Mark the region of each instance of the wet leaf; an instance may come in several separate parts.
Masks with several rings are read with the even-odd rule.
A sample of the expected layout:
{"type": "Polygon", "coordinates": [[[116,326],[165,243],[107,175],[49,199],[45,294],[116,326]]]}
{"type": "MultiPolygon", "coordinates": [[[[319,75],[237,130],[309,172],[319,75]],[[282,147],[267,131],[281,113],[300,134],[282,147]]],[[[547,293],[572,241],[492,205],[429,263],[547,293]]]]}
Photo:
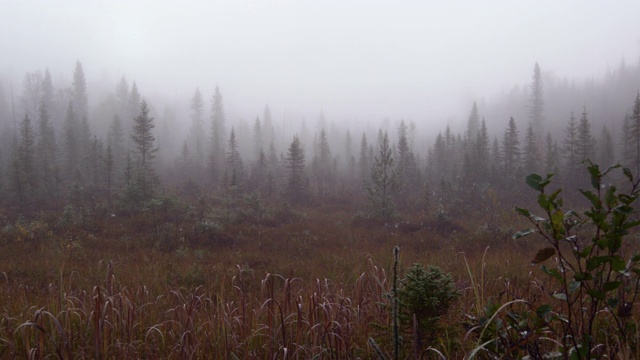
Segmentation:
{"type": "Polygon", "coordinates": [[[540,249],[532,261],[532,265],[538,264],[543,262],[553,256],[556,252],[555,248],[551,247],[540,249]]]}

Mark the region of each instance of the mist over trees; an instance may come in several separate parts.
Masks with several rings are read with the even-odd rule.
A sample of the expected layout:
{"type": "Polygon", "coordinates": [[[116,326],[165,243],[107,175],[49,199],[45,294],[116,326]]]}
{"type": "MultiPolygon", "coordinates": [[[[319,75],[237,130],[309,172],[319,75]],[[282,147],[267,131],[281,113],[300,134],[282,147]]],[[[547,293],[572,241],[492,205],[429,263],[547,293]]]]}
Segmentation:
{"type": "Polygon", "coordinates": [[[104,90],[99,96],[88,93],[85,69],[79,60],[74,66],[70,83],[54,82],[48,69],[25,73],[20,91],[7,92],[8,80],[0,78],[0,197],[4,210],[26,218],[45,208],[81,214],[126,214],[145,210],[153,200],[171,195],[212,204],[243,204],[247,195],[303,207],[349,201],[370,216],[386,219],[410,211],[447,212],[464,208],[481,208],[487,193],[496,193],[507,202],[518,201],[521,178],[530,172],[555,173],[566,187],[575,189],[585,185],[582,162],[588,159],[606,166],[620,162],[640,173],[640,98],[637,87],[640,82],[640,66],[623,64],[599,80],[587,80],[581,85],[546,74],[540,64],[533,65],[530,83],[514,87],[513,91],[490,102],[480,100],[469,104],[468,120],[451,123],[436,132],[423,130],[421,123],[438,119],[370,119],[365,125],[335,119],[318,109],[314,121],[275,116],[267,103],[262,113],[239,116],[243,109],[233,109],[231,118],[226,111],[223,84],[196,88],[192,94],[184,94],[177,106],[149,96],[123,75],[115,84],[99,84],[104,90]]]}

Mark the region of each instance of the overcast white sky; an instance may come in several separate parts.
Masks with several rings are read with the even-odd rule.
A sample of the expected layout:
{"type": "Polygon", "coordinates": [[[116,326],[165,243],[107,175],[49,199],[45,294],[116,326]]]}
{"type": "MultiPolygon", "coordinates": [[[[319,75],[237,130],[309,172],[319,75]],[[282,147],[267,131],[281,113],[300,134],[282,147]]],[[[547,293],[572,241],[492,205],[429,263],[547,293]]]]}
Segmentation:
{"type": "Polygon", "coordinates": [[[56,79],[57,74],[71,75],[76,59],[81,61],[89,81],[107,76],[115,81],[122,75],[138,82],[141,92],[190,97],[198,86],[208,99],[218,83],[227,101],[254,114],[268,102],[277,111],[305,111],[316,114],[322,109],[341,118],[405,118],[416,120],[468,113],[471,101],[530,81],[534,63],[539,62],[543,70],[565,78],[599,77],[609,68],[616,68],[623,57],[629,62],[636,62],[640,53],[640,0],[600,1],[267,1],[174,1],[0,0],[0,73],[21,79],[25,71],[49,68],[56,79]]]}

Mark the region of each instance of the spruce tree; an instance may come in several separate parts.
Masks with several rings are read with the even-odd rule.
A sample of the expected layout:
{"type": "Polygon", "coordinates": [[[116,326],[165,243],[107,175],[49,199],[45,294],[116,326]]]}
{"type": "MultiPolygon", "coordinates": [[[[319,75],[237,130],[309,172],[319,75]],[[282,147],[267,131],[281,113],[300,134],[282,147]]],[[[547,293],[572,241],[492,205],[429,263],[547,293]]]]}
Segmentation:
{"type": "Polygon", "coordinates": [[[224,157],[225,120],[225,114],[222,99],[222,95],[217,85],[212,99],[211,110],[211,151],[209,159],[210,162],[209,167],[211,176],[214,181],[216,181],[220,175],[224,157]]]}
{"type": "Polygon", "coordinates": [[[306,200],[305,169],[305,153],[298,136],[294,135],[292,142],[289,146],[284,160],[285,166],[288,172],[288,180],[286,192],[290,201],[296,203],[304,202],[306,200]]]}
{"type": "Polygon", "coordinates": [[[529,103],[529,119],[533,126],[533,129],[536,136],[540,137],[544,128],[544,91],[540,67],[537,62],[534,67],[534,72],[532,78],[531,91],[529,103]]]}
{"type": "Polygon", "coordinates": [[[538,137],[535,132],[533,127],[533,123],[529,123],[529,127],[527,128],[527,132],[525,137],[524,152],[524,166],[526,173],[539,173],[541,166],[541,152],[538,146],[538,137]]]}
{"type": "Polygon", "coordinates": [[[73,95],[72,101],[73,101],[75,113],[77,118],[82,119],[88,115],[88,97],[86,87],[86,82],[82,64],[77,60],[75,67],[73,75],[73,82],[72,87],[73,95]]]}
{"type": "Polygon", "coordinates": [[[149,116],[149,109],[145,100],[142,100],[140,107],[140,113],[134,120],[133,131],[131,137],[134,144],[137,150],[138,160],[138,168],[137,175],[140,189],[142,193],[142,200],[146,201],[150,200],[153,194],[153,188],[156,178],[152,164],[158,149],[155,145],[155,138],[153,134],[153,130],[155,126],[153,118],[149,116]]]}
{"type": "Polygon", "coordinates": [[[55,192],[55,170],[57,166],[57,150],[55,136],[55,132],[49,118],[47,103],[44,98],[40,105],[39,113],[37,150],[37,159],[39,175],[42,193],[46,196],[52,196],[55,192]]]}
{"type": "Polygon", "coordinates": [[[502,153],[503,169],[505,177],[510,180],[515,180],[518,170],[518,166],[520,161],[519,134],[514,118],[512,116],[509,121],[508,126],[504,134],[502,148],[502,153]]]}
{"type": "Polygon", "coordinates": [[[466,135],[467,139],[476,139],[478,133],[480,129],[480,118],[479,116],[476,102],[474,101],[473,105],[467,124],[467,128],[466,135]]]}
{"type": "Polygon", "coordinates": [[[395,214],[395,207],[392,198],[394,194],[401,185],[401,171],[397,168],[392,154],[392,150],[387,133],[384,132],[382,140],[380,143],[377,156],[375,156],[374,162],[371,167],[370,179],[365,183],[365,187],[370,203],[371,215],[384,221],[390,220],[395,214]]]}
{"type": "Polygon", "coordinates": [[[636,97],[633,108],[632,114],[630,118],[627,134],[628,138],[630,165],[634,171],[635,174],[640,174],[640,91],[636,97]]]}
{"type": "Polygon", "coordinates": [[[236,201],[236,195],[240,190],[244,180],[244,165],[238,149],[238,145],[234,129],[232,126],[228,142],[225,169],[225,187],[227,191],[231,196],[231,200],[236,201]]]}
{"type": "Polygon", "coordinates": [[[585,107],[582,114],[578,127],[577,136],[577,149],[578,161],[582,162],[586,160],[595,160],[593,158],[595,146],[595,140],[591,132],[591,127],[590,123],[588,119],[588,115],[585,107]]]}
{"type": "Polygon", "coordinates": [[[367,142],[367,138],[365,133],[363,132],[361,139],[360,146],[359,163],[361,179],[364,182],[368,177],[370,170],[368,151],[369,146],[367,142]]]}
{"type": "Polygon", "coordinates": [[[606,125],[604,125],[598,141],[597,142],[598,153],[597,158],[597,163],[604,168],[607,168],[615,163],[615,156],[614,145],[612,137],[606,125]]]}
{"type": "Polygon", "coordinates": [[[200,90],[197,88],[193,96],[190,104],[191,116],[191,120],[190,141],[192,153],[194,154],[196,164],[198,168],[202,167],[204,164],[206,141],[204,129],[204,102],[200,90]]]}
{"type": "Polygon", "coordinates": [[[580,162],[578,148],[578,125],[572,112],[570,118],[570,119],[565,130],[565,137],[563,145],[563,151],[565,160],[564,162],[564,166],[566,174],[565,181],[566,185],[572,187],[576,187],[576,174],[579,163],[580,162]]]}

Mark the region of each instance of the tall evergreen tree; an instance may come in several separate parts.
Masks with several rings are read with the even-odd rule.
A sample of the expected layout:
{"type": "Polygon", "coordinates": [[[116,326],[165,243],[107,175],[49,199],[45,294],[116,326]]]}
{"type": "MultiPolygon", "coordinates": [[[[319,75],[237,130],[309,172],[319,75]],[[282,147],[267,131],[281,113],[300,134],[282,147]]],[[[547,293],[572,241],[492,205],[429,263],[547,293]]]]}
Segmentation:
{"type": "Polygon", "coordinates": [[[401,185],[401,171],[396,167],[392,153],[392,150],[387,133],[384,132],[383,138],[379,146],[378,153],[372,165],[370,179],[365,184],[366,191],[371,204],[371,209],[372,215],[383,220],[389,220],[395,215],[395,207],[392,198],[392,196],[401,185]]]}
{"type": "Polygon", "coordinates": [[[37,160],[39,172],[39,176],[42,192],[45,196],[51,196],[56,193],[57,163],[57,149],[54,129],[49,119],[49,113],[47,109],[47,103],[43,96],[39,111],[38,133],[37,150],[37,160]]]}
{"type": "Polygon", "coordinates": [[[578,126],[577,137],[577,149],[578,161],[581,162],[585,160],[593,160],[595,145],[595,140],[591,132],[591,126],[589,121],[587,111],[585,106],[578,126]]]}
{"type": "Polygon", "coordinates": [[[91,206],[91,208],[95,208],[97,202],[104,192],[104,143],[94,135],[89,145],[89,147],[83,160],[84,164],[84,169],[86,176],[86,188],[88,197],[86,198],[91,206]]]}
{"type": "Polygon", "coordinates": [[[112,190],[114,182],[114,176],[113,178],[115,172],[113,151],[112,150],[111,144],[107,143],[107,145],[104,160],[104,166],[105,182],[107,198],[107,203],[109,210],[112,205],[112,190]]]}
{"type": "Polygon", "coordinates": [[[121,119],[118,115],[114,115],[114,117],[108,131],[107,140],[107,144],[111,149],[113,160],[113,168],[114,173],[118,173],[121,168],[124,161],[125,151],[125,135],[121,119]]]}
{"type": "Polygon", "coordinates": [[[621,129],[619,145],[618,149],[615,149],[618,151],[618,155],[622,162],[626,165],[631,164],[633,158],[634,152],[631,145],[631,116],[628,114],[626,114],[623,119],[621,129]]]}
{"type": "Polygon", "coordinates": [[[274,127],[271,113],[270,109],[268,105],[266,105],[263,114],[262,122],[263,144],[270,144],[271,142],[275,142],[275,131],[274,127]]]}
{"type": "Polygon", "coordinates": [[[134,125],[131,137],[133,142],[136,146],[139,164],[138,171],[138,176],[139,186],[142,193],[142,201],[148,201],[153,195],[153,188],[156,178],[152,165],[154,159],[158,149],[155,145],[155,138],[153,134],[153,130],[155,126],[153,118],[149,116],[149,109],[145,100],[142,100],[140,107],[140,113],[134,120],[134,125]]]}
{"type": "Polygon", "coordinates": [[[487,128],[486,123],[484,119],[482,119],[479,130],[476,136],[476,140],[474,145],[475,151],[475,174],[477,178],[482,179],[487,179],[488,172],[489,168],[490,150],[490,141],[487,128]]]}
{"type": "Polygon", "coordinates": [[[534,71],[532,79],[530,99],[529,102],[529,119],[533,126],[533,129],[536,136],[540,137],[544,128],[544,93],[543,84],[540,67],[537,62],[534,67],[534,71]]]}
{"type": "Polygon", "coordinates": [[[67,109],[64,125],[63,133],[64,151],[64,171],[68,180],[74,179],[80,158],[80,147],[78,137],[78,126],[72,102],[69,102],[67,109]]]}
{"type": "Polygon", "coordinates": [[[42,98],[42,91],[43,77],[40,71],[26,72],[23,82],[23,91],[20,101],[21,99],[22,106],[25,112],[33,117],[37,116],[39,104],[42,98]]]}
{"type": "Polygon", "coordinates": [[[558,159],[559,155],[559,151],[557,143],[553,138],[550,131],[549,133],[548,131],[545,143],[546,147],[545,156],[545,173],[551,173],[555,174],[560,177],[559,170],[560,172],[558,159]]]}
{"type": "MultiPolygon", "coordinates": [[[[127,109],[128,113],[123,119],[125,122],[123,127],[126,134],[132,134],[134,125],[134,119],[138,116],[140,109],[142,98],[139,92],[136,82],[134,81],[130,90],[127,102],[127,109]]],[[[130,137],[128,142],[126,146],[129,149],[135,147],[135,144],[133,144],[130,137]]]]}
{"type": "Polygon", "coordinates": [[[73,99],[72,99],[77,118],[82,119],[88,116],[88,99],[85,76],[82,65],[79,60],[77,61],[75,67],[73,75],[73,84],[72,88],[73,92],[73,99]]]}
{"type": "Polygon", "coordinates": [[[542,155],[539,147],[538,146],[538,137],[535,132],[533,127],[533,123],[530,122],[527,131],[525,138],[524,151],[524,168],[527,173],[539,173],[541,169],[542,159],[542,155]]]}
{"type": "Polygon", "coordinates": [[[115,93],[116,111],[116,115],[121,119],[126,119],[133,118],[129,109],[130,105],[129,92],[129,86],[125,76],[122,76],[120,80],[116,86],[115,93]]]}
{"type": "Polygon", "coordinates": [[[315,175],[318,185],[318,192],[320,196],[325,195],[331,187],[333,179],[332,158],[331,151],[325,129],[322,128],[316,144],[317,153],[315,161],[315,175]]]}
{"type": "Polygon", "coordinates": [[[221,173],[222,161],[224,157],[224,148],[225,126],[225,115],[221,93],[217,85],[212,99],[211,112],[211,143],[210,166],[210,172],[213,180],[215,181],[221,173]]]}
{"type": "Polygon", "coordinates": [[[361,139],[360,146],[359,163],[361,178],[364,182],[368,177],[370,170],[368,151],[369,146],[367,142],[367,138],[365,133],[363,132],[361,139]]]}
{"type": "Polygon", "coordinates": [[[231,199],[235,202],[236,197],[240,190],[244,180],[244,165],[238,149],[238,145],[234,129],[232,126],[228,142],[226,158],[225,173],[225,185],[227,192],[231,195],[231,199]]]}
{"type": "Polygon", "coordinates": [[[473,105],[468,121],[467,126],[467,130],[466,135],[467,139],[476,139],[478,132],[480,129],[480,118],[479,116],[476,102],[474,101],[473,105]]]}
{"type": "Polygon", "coordinates": [[[416,190],[419,186],[419,174],[415,156],[409,145],[409,129],[402,120],[398,129],[398,141],[397,148],[398,168],[401,173],[402,181],[402,186],[399,190],[399,196],[404,205],[406,205],[410,197],[416,190]]]}
{"type": "Polygon", "coordinates": [[[565,182],[567,186],[576,187],[576,174],[579,163],[580,162],[578,148],[578,126],[572,111],[569,121],[565,130],[565,137],[563,147],[565,162],[565,182]]]}
{"type": "Polygon", "coordinates": [[[509,121],[508,126],[504,134],[502,148],[502,157],[504,174],[507,179],[514,180],[518,171],[518,165],[520,162],[519,133],[514,119],[512,116],[509,121]]]}
{"type": "Polygon", "coordinates": [[[598,152],[597,161],[602,167],[607,168],[615,163],[615,153],[613,140],[611,134],[608,129],[606,125],[604,125],[598,141],[596,143],[598,146],[598,152]]]}
{"type": "Polygon", "coordinates": [[[627,135],[628,136],[629,154],[630,165],[634,171],[635,174],[640,174],[640,91],[636,97],[633,108],[632,114],[630,118],[627,135]]]}
{"type": "Polygon", "coordinates": [[[254,142],[253,151],[254,159],[259,159],[260,154],[264,148],[263,140],[264,141],[263,127],[261,123],[260,119],[257,115],[253,127],[253,138],[254,142]]]}
{"type": "Polygon", "coordinates": [[[192,121],[190,133],[190,140],[192,152],[194,154],[196,163],[198,167],[203,166],[205,157],[205,149],[206,141],[204,129],[204,102],[200,90],[197,88],[193,96],[190,104],[191,116],[191,121],[192,121]]]}
{"type": "Polygon", "coordinates": [[[289,146],[284,160],[285,166],[288,172],[288,182],[286,192],[290,201],[297,203],[304,202],[306,198],[305,169],[305,156],[304,149],[297,135],[295,135],[290,145],[289,146]]]}
{"type": "Polygon", "coordinates": [[[51,75],[48,69],[45,69],[44,77],[42,84],[42,95],[41,99],[40,106],[44,105],[49,116],[56,113],[55,104],[55,97],[54,93],[55,91],[52,80],[51,75]]]}
{"type": "Polygon", "coordinates": [[[25,182],[29,191],[36,190],[37,177],[35,175],[36,134],[33,127],[31,120],[28,114],[26,114],[20,124],[20,142],[19,149],[20,153],[19,157],[23,173],[25,177],[25,182]]]}

